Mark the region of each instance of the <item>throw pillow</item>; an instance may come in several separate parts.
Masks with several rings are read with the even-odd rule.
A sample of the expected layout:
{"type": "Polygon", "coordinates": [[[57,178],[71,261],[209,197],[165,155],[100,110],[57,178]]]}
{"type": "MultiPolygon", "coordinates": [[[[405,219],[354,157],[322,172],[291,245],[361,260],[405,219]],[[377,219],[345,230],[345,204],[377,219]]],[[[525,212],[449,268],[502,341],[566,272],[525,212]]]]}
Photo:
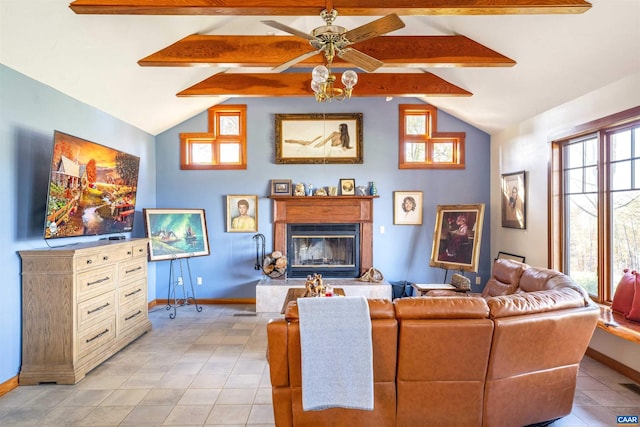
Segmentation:
{"type": "Polygon", "coordinates": [[[611,309],[614,311],[619,312],[625,315],[628,315],[631,308],[634,297],[634,290],[637,277],[635,271],[632,272],[628,269],[624,269],[623,274],[617,286],[612,302],[611,309]]]}
{"type": "Polygon", "coordinates": [[[635,293],[632,304],[631,308],[628,315],[626,318],[633,321],[640,322],[640,273],[634,272],[636,277],[635,284],[635,293]]]}

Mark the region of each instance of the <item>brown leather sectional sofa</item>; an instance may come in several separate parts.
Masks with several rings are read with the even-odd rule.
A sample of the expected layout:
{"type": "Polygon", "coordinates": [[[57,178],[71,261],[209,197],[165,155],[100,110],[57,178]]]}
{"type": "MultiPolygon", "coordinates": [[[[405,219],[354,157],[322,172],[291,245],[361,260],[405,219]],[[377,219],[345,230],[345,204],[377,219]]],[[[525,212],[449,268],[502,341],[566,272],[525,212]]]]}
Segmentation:
{"type": "Polygon", "coordinates": [[[451,426],[518,427],[560,418],[571,412],[578,368],[596,325],[599,311],[582,288],[567,276],[556,271],[531,267],[508,260],[497,260],[483,294],[404,298],[395,300],[368,300],[372,322],[374,377],[374,411],[335,408],[319,411],[302,411],[301,361],[298,314],[296,302],[290,303],[284,319],[273,319],[268,325],[268,350],[275,420],[277,426],[346,426],[350,427],[391,426],[451,426]]]}

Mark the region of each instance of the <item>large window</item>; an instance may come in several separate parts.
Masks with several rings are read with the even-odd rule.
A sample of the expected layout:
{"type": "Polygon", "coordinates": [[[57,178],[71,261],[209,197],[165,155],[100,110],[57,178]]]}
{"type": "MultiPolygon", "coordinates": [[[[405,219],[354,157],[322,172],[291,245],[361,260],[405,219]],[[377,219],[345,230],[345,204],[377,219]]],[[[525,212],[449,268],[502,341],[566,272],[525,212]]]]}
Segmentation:
{"type": "Polygon", "coordinates": [[[572,136],[553,142],[551,187],[552,193],[552,217],[550,222],[552,267],[562,270],[587,289],[597,302],[610,303],[624,268],[640,269],[640,107],[580,127],[572,136]]]}
{"type": "Polygon", "coordinates": [[[209,133],[180,133],[180,139],[181,169],[246,169],[246,105],[223,105],[211,107],[208,111],[209,117],[209,133]]]}
{"type": "Polygon", "coordinates": [[[399,126],[400,130],[399,141],[399,169],[464,169],[464,155],[465,133],[449,133],[437,132],[437,109],[429,105],[399,105],[399,126]]]}

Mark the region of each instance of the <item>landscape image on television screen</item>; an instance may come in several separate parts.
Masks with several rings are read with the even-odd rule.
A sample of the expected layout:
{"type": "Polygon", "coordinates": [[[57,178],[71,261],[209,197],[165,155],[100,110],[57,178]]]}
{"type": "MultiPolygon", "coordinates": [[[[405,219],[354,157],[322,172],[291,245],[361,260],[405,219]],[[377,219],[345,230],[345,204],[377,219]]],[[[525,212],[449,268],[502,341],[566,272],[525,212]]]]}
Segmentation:
{"type": "Polygon", "coordinates": [[[133,226],[140,158],[136,156],[60,132],[55,130],[48,196],[45,229],[45,238],[53,238],[77,236],[110,234],[131,231],[133,226]]]}

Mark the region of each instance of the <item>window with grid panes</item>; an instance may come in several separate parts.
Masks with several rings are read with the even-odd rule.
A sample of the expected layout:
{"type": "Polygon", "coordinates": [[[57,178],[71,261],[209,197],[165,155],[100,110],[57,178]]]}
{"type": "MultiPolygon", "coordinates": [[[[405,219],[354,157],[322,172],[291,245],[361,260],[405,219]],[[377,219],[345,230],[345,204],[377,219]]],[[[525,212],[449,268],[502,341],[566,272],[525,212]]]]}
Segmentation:
{"type": "Polygon", "coordinates": [[[406,169],[437,168],[448,169],[455,169],[464,168],[464,153],[465,133],[451,133],[437,132],[437,109],[429,105],[405,105],[399,105],[399,126],[400,130],[399,143],[399,169],[406,169]]]}
{"type": "Polygon", "coordinates": [[[208,110],[209,133],[180,133],[181,169],[246,169],[246,105],[222,105],[213,107],[208,110]]]}
{"type": "Polygon", "coordinates": [[[552,267],[561,269],[586,289],[595,300],[602,303],[610,303],[624,268],[640,270],[640,116],[640,107],[587,125],[588,132],[553,142],[551,184],[559,196],[551,198],[552,214],[551,228],[552,254],[552,267]]]}

